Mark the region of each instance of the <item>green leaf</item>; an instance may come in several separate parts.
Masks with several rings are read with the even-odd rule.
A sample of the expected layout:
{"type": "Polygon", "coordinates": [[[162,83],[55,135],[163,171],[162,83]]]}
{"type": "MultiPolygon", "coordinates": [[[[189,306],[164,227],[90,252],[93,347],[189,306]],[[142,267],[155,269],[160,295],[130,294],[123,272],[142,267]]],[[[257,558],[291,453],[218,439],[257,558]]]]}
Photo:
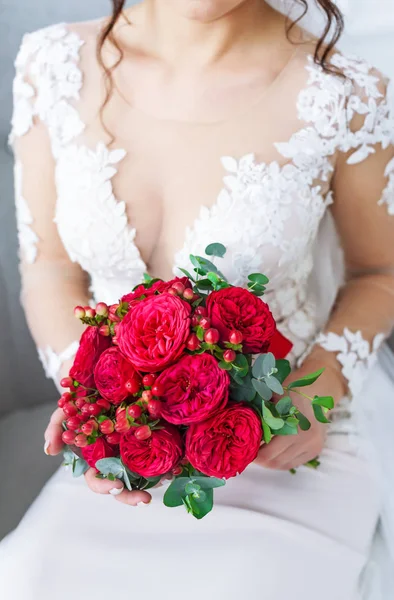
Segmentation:
{"type": "Polygon", "coordinates": [[[190,255],[190,260],[193,265],[199,274],[205,275],[209,272],[213,272],[225,280],[225,278],[223,275],[212,262],[207,259],[203,257],[198,256],[190,255]]]}
{"type": "Polygon", "coordinates": [[[179,270],[187,277],[192,281],[194,282],[195,281],[194,277],[190,274],[190,272],[182,268],[178,267],[179,270]]]}
{"type": "Polygon", "coordinates": [[[189,511],[195,518],[199,520],[203,518],[212,510],[213,506],[213,490],[207,490],[207,492],[204,492],[206,498],[202,501],[193,497],[193,495],[187,496],[187,504],[189,511]]]}
{"type": "Polygon", "coordinates": [[[273,374],[274,377],[280,381],[282,384],[291,372],[291,367],[289,361],[285,359],[278,359],[275,366],[277,370],[277,373],[273,374]]]}
{"type": "Polygon", "coordinates": [[[185,487],[185,493],[188,495],[196,493],[194,492],[198,492],[201,490],[201,486],[196,483],[195,483],[194,479],[188,482],[185,487]]]}
{"type": "Polygon", "coordinates": [[[266,375],[272,374],[273,368],[274,370],[276,366],[276,362],[275,357],[272,353],[268,353],[264,355],[263,362],[263,374],[266,375]]]}
{"type": "Polygon", "coordinates": [[[286,436],[297,435],[298,433],[297,425],[287,424],[289,423],[284,423],[283,427],[282,428],[275,431],[275,435],[282,436],[286,436]]]}
{"type": "Polygon", "coordinates": [[[237,373],[232,370],[230,373],[232,380],[230,386],[230,398],[236,401],[241,401],[252,402],[256,396],[256,391],[252,384],[252,378],[250,372],[243,378],[238,378],[237,373]]]}
{"type": "Polygon", "coordinates": [[[313,409],[316,420],[321,423],[330,423],[330,422],[325,415],[323,409],[320,405],[315,405],[317,404],[313,405],[313,409]]]}
{"type": "Polygon", "coordinates": [[[168,507],[175,507],[182,506],[184,502],[183,501],[183,489],[181,490],[174,486],[175,480],[167,489],[164,495],[163,500],[164,505],[168,507]]]}
{"type": "Polygon", "coordinates": [[[318,405],[328,410],[332,410],[334,407],[334,401],[333,397],[330,396],[326,397],[315,396],[312,402],[313,405],[318,405]]]}
{"type": "Polygon", "coordinates": [[[269,388],[273,392],[277,394],[283,394],[284,391],[282,386],[280,382],[273,376],[265,376],[264,380],[266,384],[269,388]]]}
{"type": "Polygon", "coordinates": [[[310,429],[311,425],[310,421],[300,412],[299,413],[298,411],[297,416],[299,423],[299,428],[303,431],[307,431],[310,429]]]}
{"type": "Polygon", "coordinates": [[[96,462],[96,467],[102,474],[106,476],[111,473],[117,477],[123,477],[124,468],[120,458],[104,458],[106,459],[101,459],[96,462]]]}
{"type": "Polygon", "coordinates": [[[199,325],[196,329],[196,334],[199,341],[203,341],[204,339],[204,329],[201,327],[199,325]]]}
{"type": "Polygon", "coordinates": [[[213,477],[207,477],[197,476],[192,478],[193,481],[200,486],[202,490],[208,491],[206,490],[222,487],[226,484],[226,480],[213,477]]]}
{"type": "Polygon", "coordinates": [[[78,458],[74,452],[70,450],[65,450],[63,453],[64,460],[64,464],[65,466],[72,465],[75,459],[78,458]]]}
{"type": "Polygon", "coordinates": [[[273,394],[272,392],[265,383],[266,382],[256,379],[252,379],[252,384],[254,388],[261,398],[268,401],[272,398],[273,394]]]}
{"type": "Polygon", "coordinates": [[[233,364],[237,367],[238,367],[237,372],[240,377],[245,377],[247,374],[249,370],[249,364],[245,355],[241,354],[238,354],[233,364]]]}
{"type": "Polygon", "coordinates": [[[219,283],[220,279],[218,275],[212,272],[208,272],[210,273],[207,273],[207,279],[212,283],[214,287],[219,283]]]}
{"type": "Polygon", "coordinates": [[[276,432],[276,431],[282,429],[285,424],[284,420],[283,419],[274,417],[272,413],[268,407],[266,405],[264,401],[262,403],[262,410],[263,418],[265,422],[270,428],[276,432]]]}
{"type": "Polygon", "coordinates": [[[265,354],[262,354],[258,355],[253,364],[252,369],[252,373],[255,378],[258,379],[264,376],[265,375],[264,370],[264,366],[265,354]]]}
{"type": "Polygon", "coordinates": [[[232,368],[232,364],[225,361],[220,361],[218,364],[219,368],[224,369],[222,370],[230,371],[232,368]]]}
{"type": "Polygon", "coordinates": [[[77,478],[83,475],[89,469],[89,465],[88,464],[84,459],[79,458],[74,462],[73,467],[73,475],[76,479],[77,478]]]}
{"type": "Polygon", "coordinates": [[[199,280],[195,283],[195,287],[202,290],[212,290],[213,288],[212,281],[211,283],[210,279],[209,280],[208,278],[199,280]]]}
{"type": "Polygon", "coordinates": [[[295,426],[297,427],[299,423],[299,421],[297,417],[290,417],[286,418],[286,423],[290,425],[291,426],[295,426]]]}
{"type": "Polygon", "coordinates": [[[270,428],[264,420],[262,420],[263,434],[264,440],[266,444],[270,443],[270,440],[271,442],[273,436],[270,428]]]}
{"type": "Polygon", "coordinates": [[[292,382],[288,385],[288,389],[293,389],[299,387],[304,387],[313,384],[321,375],[324,371],[324,368],[303,377],[297,380],[292,382]]]}
{"type": "Polygon", "coordinates": [[[249,281],[256,283],[263,286],[269,283],[269,279],[264,274],[258,273],[253,273],[248,276],[249,281]]]}
{"type": "Polygon", "coordinates": [[[143,277],[145,283],[149,283],[152,282],[153,279],[154,278],[147,273],[145,273],[144,272],[143,277]]]}
{"type": "Polygon", "coordinates": [[[143,490],[147,490],[153,488],[157,485],[158,485],[161,479],[161,477],[157,477],[155,478],[149,478],[146,480],[146,484],[145,484],[139,489],[143,490]]]}
{"type": "Polygon", "coordinates": [[[282,398],[276,404],[275,406],[277,411],[280,416],[288,414],[292,406],[292,401],[290,397],[286,396],[282,398]]]}
{"type": "Polygon", "coordinates": [[[318,457],[314,459],[313,459],[306,463],[305,464],[304,466],[314,469],[317,469],[320,465],[321,463],[319,462],[318,457]]]}
{"type": "Polygon", "coordinates": [[[226,248],[223,244],[219,243],[212,243],[207,246],[205,250],[205,254],[209,256],[215,256],[221,258],[226,254],[226,248]]]}

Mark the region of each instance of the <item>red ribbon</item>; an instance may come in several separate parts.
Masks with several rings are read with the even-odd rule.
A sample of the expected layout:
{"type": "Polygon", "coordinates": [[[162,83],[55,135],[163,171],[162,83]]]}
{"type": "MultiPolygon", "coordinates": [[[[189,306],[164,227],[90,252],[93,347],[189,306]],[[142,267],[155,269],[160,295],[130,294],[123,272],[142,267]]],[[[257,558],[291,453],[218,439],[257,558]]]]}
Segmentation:
{"type": "Polygon", "coordinates": [[[286,357],[293,348],[293,343],[283,335],[277,330],[276,331],[271,341],[268,351],[275,355],[275,359],[282,359],[286,357]]]}

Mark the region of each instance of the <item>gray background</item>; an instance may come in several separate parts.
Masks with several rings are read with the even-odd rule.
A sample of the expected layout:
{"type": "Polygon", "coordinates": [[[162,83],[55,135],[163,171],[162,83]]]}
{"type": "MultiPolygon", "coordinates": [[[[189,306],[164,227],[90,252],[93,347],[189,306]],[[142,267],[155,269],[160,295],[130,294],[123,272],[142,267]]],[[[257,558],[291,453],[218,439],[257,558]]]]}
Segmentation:
{"type": "MultiPolygon", "coordinates": [[[[0,237],[0,456],[2,467],[2,476],[0,492],[0,538],[17,523],[23,513],[57,465],[56,460],[47,458],[42,452],[43,432],[47,418],[55,404],[57,396],[53,384],[45,379],[20,306],[19,297],[20,290],[17,263],[16,231],[12,187],[12,157],[7,145],[11,112],[11,91],[13,75],[13,62],[23,33],[62,21],[75,21],[98,17],[107,13],[110,6],[110,0],[0,0],[0,237]]],[[[394,11],[393,0],[339,0],[348,14],[347,34],[342,43],[343,47],[365,56],[387,73],[394,75],[394,11]]]]}

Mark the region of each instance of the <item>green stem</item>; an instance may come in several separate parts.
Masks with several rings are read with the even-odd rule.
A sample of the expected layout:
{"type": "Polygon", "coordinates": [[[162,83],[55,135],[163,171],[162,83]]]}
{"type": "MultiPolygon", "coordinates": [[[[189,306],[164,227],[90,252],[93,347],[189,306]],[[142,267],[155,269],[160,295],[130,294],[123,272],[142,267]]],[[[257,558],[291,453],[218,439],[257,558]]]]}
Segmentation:
{"type": "Polygon", "coordinates": [[[313,398],[312,398],[304,393],[296,389],[290,389],[286,386],[283,386],[283,389],[288,392],[290,393],[292,392],[296,393],[312,402],[313,402],[313,398]]]}

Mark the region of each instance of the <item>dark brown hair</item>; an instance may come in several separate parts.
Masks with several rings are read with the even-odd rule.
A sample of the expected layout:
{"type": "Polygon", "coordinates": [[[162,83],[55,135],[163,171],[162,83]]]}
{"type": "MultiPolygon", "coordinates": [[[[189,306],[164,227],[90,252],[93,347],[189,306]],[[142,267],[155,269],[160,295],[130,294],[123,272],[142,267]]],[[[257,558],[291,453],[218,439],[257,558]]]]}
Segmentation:
{"type": "MultiPolygon", "coordinates": [[[[106,97],[101,111],[103,111],[111,98],[113,87],[112,73],[120,63],[123,57],[123,53],[114,35],[114,28],[120,19],[126,4],[126,0],[111,0],[112,4],[112,16],[101,33],[100,36],[97,49],[98,60],[105,74],[106,80],[106,97]],[[107,40],[111,42],[118,51],[119,55],[115,64],[108,68],[103,59],[103,48],[107,40]]],[[[328,60],[331,52],[342,35],[344,28],[344,21],[342,13],[333,0],[313,0],[325,15],[325,24],[324,29],[316,44],[314,55],[314,59],[315,63],[321,66],[325,72],[339,74],[329,64],[328,60]]],[[[289,22],[287,29],[287,36],[289,37],[292,29],[299,23],[307,13],[309,8],[309,4],[308,0],[293,0],[301,5],[303,9],[301,14],[295,22],[289,22]]]]}

